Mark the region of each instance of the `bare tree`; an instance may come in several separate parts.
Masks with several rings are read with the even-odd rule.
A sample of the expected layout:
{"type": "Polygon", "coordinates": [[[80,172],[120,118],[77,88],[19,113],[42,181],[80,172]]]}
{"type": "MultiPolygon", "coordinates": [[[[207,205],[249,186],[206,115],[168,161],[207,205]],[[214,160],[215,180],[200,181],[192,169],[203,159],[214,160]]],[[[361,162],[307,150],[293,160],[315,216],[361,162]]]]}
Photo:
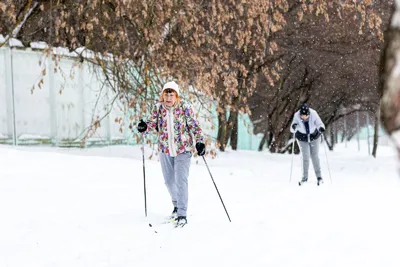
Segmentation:
{"type": "Polygon", "coordinates": [[[400,142],[398,132],[400,128],[400,94],[398,70],[398,60],[400,52],[400,24],[398,18],[400,15],[400,5],[399,1],[397,1],[392,13],[390,27],[385,33],[385,43],[381,59],[380,72],[379,91],[382,97],[381,102],[380,116],[383,127],[388,133],[396,147],[399,157],[400,155],[400,142]]]}
{"type": "MultiPolygon", "coordinates": [[[[186,87],[192,85],[202,93],[213,98],[218,105],[219,127],[218,141],[223,151],[229,139],[235,150],[237,141],[237,124],[239,112],[251,114],[248,100],[253,94],[261,74],[271,86],[281,79],[279,61],[285,55],[308,56],[312,54],[309,49],[304,49],[308,39],[303,39],[304,24],[316,30],[315,23],[336,24],[331,21],[344,15],[348,12],[355,16],[353,20],[358,30],[375,32],[379,37],[380,19],[376,14],[374,1],[363,1],[359,3],[351,0],[320,1],[296,0],[267,1],[261,0],[244,1],[236,0],[195,1],[191,0],[167,1],[81,0],[69,0],[61,1],[45,0],[40,2],[40,8],[31,14],[17,36],[25,43],[46,40],[50,46],[56,45],[63,46],[76,51],[81,47],[95,52],[96,56],[91,61],[103,70],[103,75],[118,86],[112,86],[117,98],[124,97],[131,107],[140,105],[139,112],[146,112],[147,93],[159,86],[158,81],[174,78],[186,87]],[[291,30],[293,45],[282,41],[288,32],[283,28],[291,30]],[[226,117],[229,111],[229,117],[225,126],[226,117]],[[298,28],[295,23],[303,27],[298,28]]],[[[318,88],[318,80],[309,63],[303,66],[303,78],[299,88],[298,100],[307,99],[307,88],[318,88]]],[[[287,121],[281,121],[273,128],[274,136],[285,135],[283,128],[288,126],[287,121]]],[[[318,41],[308,40],[327,54],[323,37],[318,41]]],[[[275,110],[281,112],[293,110],[296,104],[290,102],[275,110]]],[[[20,9],[25,6],[26,1],[16,1],[20,9]]],[[[274,144],[279,143],[278,148],[282,140],[274,138],[274,144]]],[[[10,32],[12,26],[3,29],[10,32]]],[[[278,116],[276,111],[272,116],[278,116]]],[[[82,56],[81,61],[86,59],[82,56]]]]}
{"type": "MultiPolygon", "coordinates": [[[[320,113],[321,117],[327,126],[332,129],[329,125],[345,116],[361,110],[369,110],[374,111],[378,108],[379,98],[375,86],[377,79],[377,61],[381,41],[379,32],[367,27],[360,33],[360,26],[357,20],[353,20],[354,12],[350,10],[345,10],[339,15],[332,11],[330,22],[326,23],[312,14],[305,15],[303,21],[299,22],[294,19],[287,19],[288,23],[284,29],[276,34],[279,38],[278,44],[281,50],[286,51],[286,55],[279,63],[280,69],[275,69],[281,75],[276,85],[270,86],[264,82],[257,89],[252,101],[252,119],[255,125],[255,133],[272,133],[274,141],[269,148],[273,152],[284,152],[286,142],[289,138],[289,125],[293,115],[301,103],[307,102],[320,113]],[[343,18],[348,23],[343,23],[343,18]]],[[[383,20],[387,22],[390,6],[387,2],[375,3],[375,8],[381,12],[383,20]]],[[[329,146],[333,148],[334,141],[329,146]]],[[[274,70],[274,65],[269,67],[274,70]]]]}

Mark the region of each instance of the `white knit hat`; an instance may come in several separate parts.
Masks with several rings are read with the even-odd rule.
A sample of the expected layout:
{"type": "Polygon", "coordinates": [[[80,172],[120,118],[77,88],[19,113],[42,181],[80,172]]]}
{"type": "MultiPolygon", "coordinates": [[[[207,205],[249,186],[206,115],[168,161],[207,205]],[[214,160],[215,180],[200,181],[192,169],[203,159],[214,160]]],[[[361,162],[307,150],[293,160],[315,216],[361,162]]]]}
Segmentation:
{"type": "Polygon", "coordinates": [[[178,84],[176,82],[172,81],[168,82],[163,86],[163,88],[161,94],[163,94],[164,90],[168,89],[172,89],[177,92],[178,96],[179,96],[180,93],[178,84]]]}

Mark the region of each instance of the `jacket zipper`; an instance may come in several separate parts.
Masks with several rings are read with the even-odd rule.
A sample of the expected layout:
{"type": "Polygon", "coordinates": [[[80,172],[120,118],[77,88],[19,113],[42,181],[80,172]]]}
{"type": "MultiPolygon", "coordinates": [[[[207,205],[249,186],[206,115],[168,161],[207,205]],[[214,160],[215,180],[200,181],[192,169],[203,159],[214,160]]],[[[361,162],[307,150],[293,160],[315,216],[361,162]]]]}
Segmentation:
{"type": "Polygon", "coordinates": [[[174,139],[175,139],[174,132],[173,127],[174,129],[174,120],[173,122],[174,114],[174,109],[172,108],[168,109],[167,110],[168,122],[167,126],[168,134],[168,139],[170,150],[170,156],[174,157],[177,155],[176,152],[175,144],[174,139]]]}

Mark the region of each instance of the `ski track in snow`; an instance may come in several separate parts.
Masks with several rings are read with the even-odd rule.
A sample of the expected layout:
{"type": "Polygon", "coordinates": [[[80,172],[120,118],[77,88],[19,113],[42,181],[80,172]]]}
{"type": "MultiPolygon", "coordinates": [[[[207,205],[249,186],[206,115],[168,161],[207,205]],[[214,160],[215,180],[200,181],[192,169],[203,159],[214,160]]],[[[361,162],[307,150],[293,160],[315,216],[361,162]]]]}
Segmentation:
{"type": "Polygon", "coordinates": [[[349,143],[347,148],[340,146],[328,154],[333,183],[330,181],[325,154],[321,145],[320,156],[324,184],[317,186],[311,163],[309,182],[300,188],[297,183],[301,176],[300,156],[295,155],[292,180],[289,184],[291,156],[245,151],[220,153],[216,159],[206,158],[213,176],[232,220],[229,222],[204,162],[198,158],[193,158],[189,181],[189,199],[188,224],[179,230],[172,224],[162,224],[172,209],[157,157],[146,161],[146,172],[148,216],[144,217],[143,178],[140,147],[116,146],[83,150],[39,147],[22,147],[0,146],[0,267],[68,267],[183,266],[336,266],[341,267],[400,266],[398,251],[400,240],[400,180],[398,176],[395,152],[389,147],[379,146],[377,159],[368,156],[364,149],[358,153],[355,143],[349,143]]]}

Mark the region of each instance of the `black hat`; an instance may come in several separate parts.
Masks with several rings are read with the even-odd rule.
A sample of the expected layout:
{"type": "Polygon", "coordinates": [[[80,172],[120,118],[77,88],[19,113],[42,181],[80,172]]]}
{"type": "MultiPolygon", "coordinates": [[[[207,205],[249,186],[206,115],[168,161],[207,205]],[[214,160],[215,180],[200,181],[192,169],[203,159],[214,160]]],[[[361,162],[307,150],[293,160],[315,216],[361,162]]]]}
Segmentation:
{"type": "Polygon", "coordinates": [[[310,113],[309,106],[308,108],[307,104],[302,104],[300,108],[300,115],[309,115],[310,113]]]}

